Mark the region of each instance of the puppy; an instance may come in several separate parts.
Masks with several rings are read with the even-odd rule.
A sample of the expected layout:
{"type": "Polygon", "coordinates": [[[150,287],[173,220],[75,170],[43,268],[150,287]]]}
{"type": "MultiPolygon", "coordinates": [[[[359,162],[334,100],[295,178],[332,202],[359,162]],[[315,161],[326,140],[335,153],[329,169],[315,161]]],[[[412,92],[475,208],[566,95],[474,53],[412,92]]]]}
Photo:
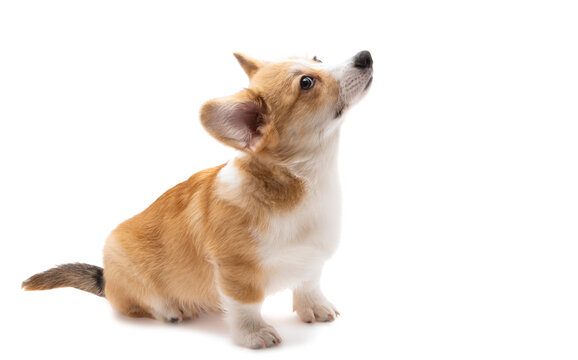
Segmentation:
{"type": "Polygon", "coordinates": [[[282,342],[278,332],[263,320],[260,309],[266,295],[290,287],[293,291],[293,309],[304,323],[333,321],[339,313],[320,291],[319,282],[323,264],[337,248],[340,224],[340,194],[337,170],[337,156],[339,131],[344,111],[361,99],[370,87],[373,77],[373,59],[367,50],[336,66],[327,66],[317,59],[292,58],[271,62],[260,61],[238,53],[234,54],[250,80],[250,87],[236,94],[208,101],[201,108],[200,119],[205,129],[219,141],[238,150],[236,156],[228,163],[199,172],[167,191],[144,211],[119,225],[108,238],[104,250],[104,268],[80,263],[62,265],[31,277],[22,284],[24,290],[38,290],[62,287],[75,287],[107,298],[116,310],[130,317],[149,317],[176,323],[208,311],[223,311],[227,313],[234,339],[238,344],[251,348],[271,347],[282,342]]]}

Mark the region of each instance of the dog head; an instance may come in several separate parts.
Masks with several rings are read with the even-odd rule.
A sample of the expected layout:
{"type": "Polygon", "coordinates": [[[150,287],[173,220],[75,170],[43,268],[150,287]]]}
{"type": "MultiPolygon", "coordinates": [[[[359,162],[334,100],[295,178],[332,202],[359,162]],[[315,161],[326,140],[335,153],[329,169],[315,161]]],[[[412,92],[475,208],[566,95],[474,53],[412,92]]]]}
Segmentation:
{"type": "Polygon", "coordinates": [[[373,77],[373,61],[369,51],[362,51],[341,64],[329,66],[316,59],[292,58],[271,62],[260,61],[235,52],[236,58],[250,79],[250,86],[237,94],[211,100],[202,106],[200,116],[202,124],[209,133],[220,141],[239,150],[249,153],[285,159],[318,149],[337,132],[344,112],[363,97],[371,85],[373,77]]]}

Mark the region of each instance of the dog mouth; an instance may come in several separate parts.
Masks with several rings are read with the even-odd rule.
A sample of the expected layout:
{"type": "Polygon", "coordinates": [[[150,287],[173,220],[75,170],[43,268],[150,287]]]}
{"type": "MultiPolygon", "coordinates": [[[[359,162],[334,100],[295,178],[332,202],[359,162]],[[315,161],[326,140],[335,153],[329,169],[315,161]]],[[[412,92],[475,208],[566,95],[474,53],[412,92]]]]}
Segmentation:
{"type": "Polygon", "coordinates": [[[363,88],[363,92],[367,91],[370,87],[373,81],[373,74],[369,79],[364,89],[363,88]]]}
{"type": "Polygon", "coordinates": [[[346,106],[345,105],[341,105],[337,111],[336,110],[335,117],[333,118],[337,119],[341,117],[346,108],[346,106]]]}
{"type": "MultiPolygon", "coordinates": [[[[338,108],[335,114],[335,119],[337,119],[341,117],[345,111],[346,110],[348,109],[351,104],[347,103],[342,103],[338,105],[338,108]]],[[[372,84],[373,80],[373,75],[371,75],[367,81],[367,82],[362,91],[361,90],[358,96],[358,100],[362,96],[368,91],[372,84]]],[[[355,101],[354,102],[354,103],[358,101],[359,100],[355,101]]]]}

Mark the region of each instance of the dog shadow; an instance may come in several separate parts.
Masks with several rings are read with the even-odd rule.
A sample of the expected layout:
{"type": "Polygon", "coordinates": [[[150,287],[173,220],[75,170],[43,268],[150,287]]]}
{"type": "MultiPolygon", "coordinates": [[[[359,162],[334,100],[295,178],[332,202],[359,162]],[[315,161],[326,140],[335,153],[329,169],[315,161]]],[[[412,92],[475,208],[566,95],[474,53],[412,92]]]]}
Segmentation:
{"type": "MultiPolygon", "coordinates": [[[[133,326],[144,327],[154,327],[159,328],[163,327],[180,328],[190,331],[213,335],[226,340],[230,338],[230,331],[224,314],[206,313],[194,319],[185,319],[182,323],[174,324],[148,318],[130,318],[115,311],[115,317],[117,321],[133,326]]],[[[317,329],[326,326],[326,324],[308,324],[301,322],[295,314],[291,314],[283,316],[264,316],[265,321],[276,328],[283,340],[282,347],[312,343],[317,336],[317,329]]]]}

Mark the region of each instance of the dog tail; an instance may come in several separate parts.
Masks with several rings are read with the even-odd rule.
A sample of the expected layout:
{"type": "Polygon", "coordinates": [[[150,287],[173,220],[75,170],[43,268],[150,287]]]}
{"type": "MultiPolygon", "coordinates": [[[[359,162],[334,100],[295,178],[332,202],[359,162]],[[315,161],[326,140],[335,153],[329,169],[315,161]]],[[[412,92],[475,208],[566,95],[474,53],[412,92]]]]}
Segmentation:
{"type": "Polygon", "coordinates": [[[32,290],[44,290],[65,287],[71,287],[92,293],[96,295],[104,297],[104,283],[103,268],[92,265],[80,263],[71,263],[58,266],[38,274],[32,276],[22,283],[22,288],[27,291],[32,290]]]}

